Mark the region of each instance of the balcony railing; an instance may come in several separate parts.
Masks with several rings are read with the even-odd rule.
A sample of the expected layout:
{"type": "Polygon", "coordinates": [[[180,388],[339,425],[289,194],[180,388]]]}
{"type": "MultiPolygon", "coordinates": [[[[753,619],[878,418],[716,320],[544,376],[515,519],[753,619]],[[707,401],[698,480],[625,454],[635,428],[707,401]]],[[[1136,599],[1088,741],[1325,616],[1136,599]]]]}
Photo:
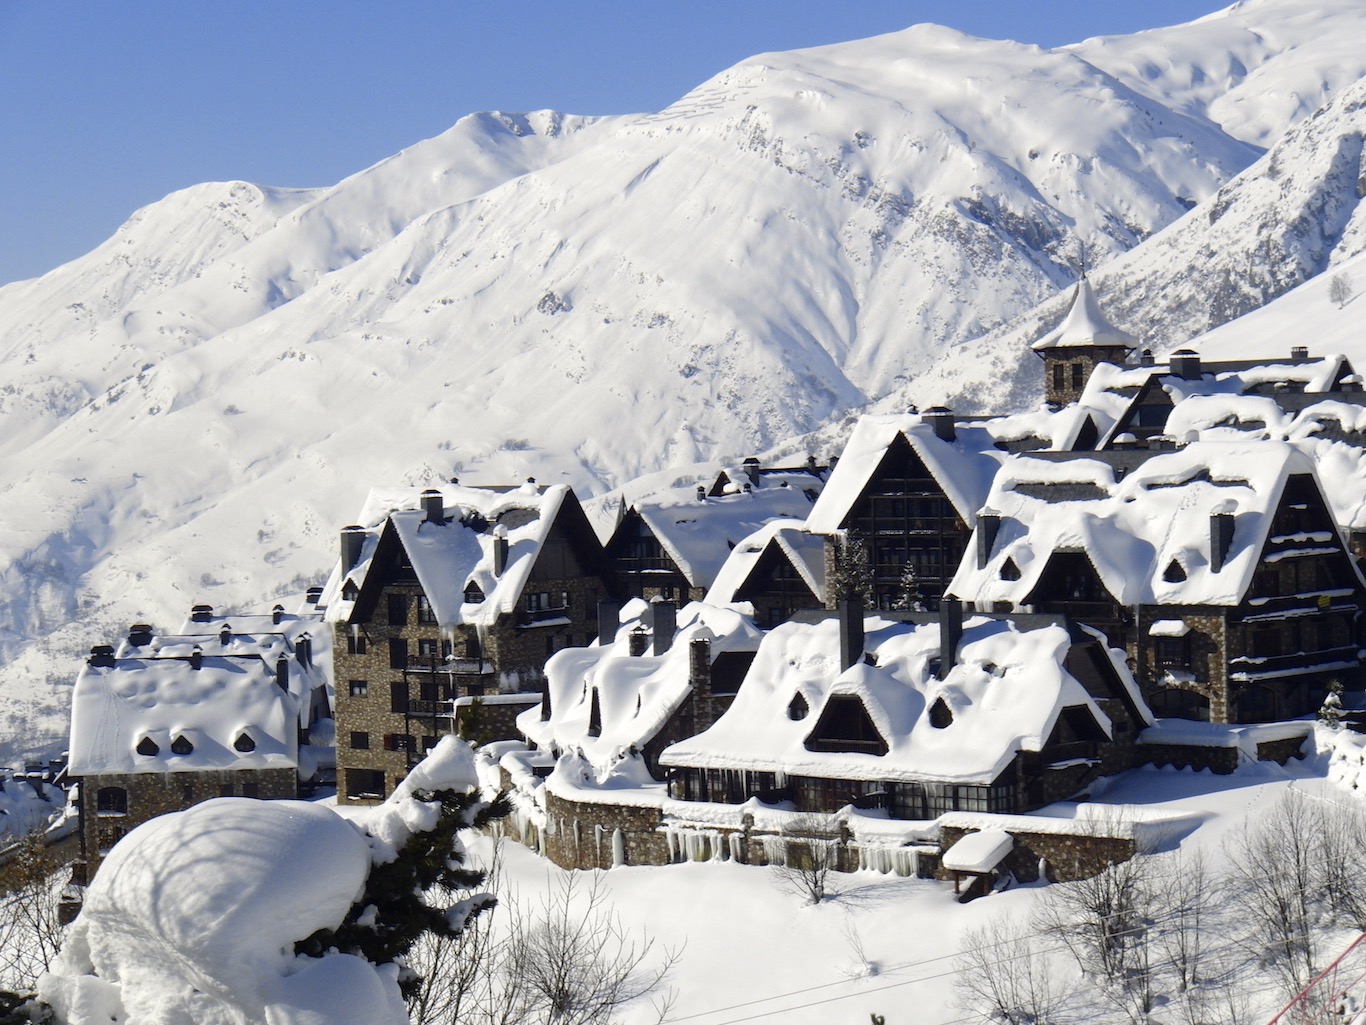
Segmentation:
{"type": "Polygon", "coordinates": [[[408,672],[434,673],[449,675],[487,675],[493,673],[493,666],[486,660],[471,658],[460,658],[434,659],[430,656],[409,655],[406,668],[408,672]]]}
{"type": "Polygon", "coordinates": [[[518,624],[522,626],[534,625],[562,619],[568,619],[570,615],[570,610],[568,606],[559,606],[532,610],[525,609],[519,610],[518,624]]]}

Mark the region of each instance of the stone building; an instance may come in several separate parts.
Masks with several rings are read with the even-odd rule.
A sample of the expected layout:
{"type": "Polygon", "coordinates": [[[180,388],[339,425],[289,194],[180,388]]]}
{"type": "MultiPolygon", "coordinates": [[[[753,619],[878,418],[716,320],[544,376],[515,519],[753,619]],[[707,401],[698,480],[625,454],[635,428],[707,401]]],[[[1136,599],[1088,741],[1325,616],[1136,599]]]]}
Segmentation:
{"type": "Polygon", "coordinates": [[[515,487],[468,487],[453,483],[419,493],[414,489],[372,493],[359,524],[341,531],[341,559],[322,598],[334,632],[334,670],[338,688],[338,798],[355,801],[381,800],[440,736],[463,727],[467,734],[492,738],[511,722],[509,703],[523,707],[539,703],[544,662],[559,649],[588,644],[597,633],[597,604],[616,591],[616,579],[574,493],[565,485],[539,486],[531,482],[515,487]]]}
{"type": "Polygon", "coordinates": [[[1079,400],[1091,375],[1098,363],[1123,364],[1128,354],[1137,344],[1137,338],[1108,321],[1101,311],[1089,281],[1084,276],[1075,286],[1069,312],[1058,326],[1034,342],[1032,348],[1044,360],[1044,393],[1046,402],[1059,407],[1079,400]]]}
{"type": "Polygon", "coordinates": [[[216,797],[295,798],[303,781],[311,781],[332,762],[332,728],[326,648],[315,654],[309,640],[323,625],[316,613],[288,616],[278,607],[272,615],[239,617],[238,625],[200,605],[187,625],[206,628],[204,633],[156,634],[148,625],[136,624],[116,651],[113,645],[96,645],[74,684],[69,774],[79,785],[80,844],[88,880],[112,845],[142,821],[216,797]]]}

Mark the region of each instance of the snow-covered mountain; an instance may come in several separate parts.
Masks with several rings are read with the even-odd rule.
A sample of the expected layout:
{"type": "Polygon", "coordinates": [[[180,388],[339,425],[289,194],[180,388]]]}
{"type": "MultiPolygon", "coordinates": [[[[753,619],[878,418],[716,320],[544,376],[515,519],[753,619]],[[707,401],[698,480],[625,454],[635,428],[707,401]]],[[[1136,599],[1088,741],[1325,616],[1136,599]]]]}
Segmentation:
{"type": "Polygon", "coordinates": [[[1121,322],[1145,309],[1141,275],[1167,283],[1187,270],[1175,260],[1248,267],[1265,218],[1241,213],[1249,180],[1292,186],[1305,219],[1336,203],[1329,235],[1267,258],[1274,279],[1218,315],[1250,309],[1358,246],[1342,186],[1352,175],[1351,112],[1330,106],[1263,155],[1261,149],[1303,112],[1259,91],[1261,83],[1305,83],[1304,104],[1361,75],[1366,12],[1347,0],[1318,5],[1311,18],[1295,0],[1256,0],[1187,26],[1049,51],[923,25],[871,40],[753,58],[714,77],[662,112],[618,119],[480,114],[327,190],[290,191],[237,183],[196,186],[142,210],[103,247],[38,279],[0,287],[0,685],[10,722],[0,722],[0,755],[61,736],[74,654],[135,619],[174,620],[196,599],[227,606],[305,586],[330,563],[336,534],[371,484],[451,475],[487,482],[533,474],[597,492],[643,472],[767,449],[877,401],[957,393],[960,405],[1031,404],[1035,368],[1019,343],[1082,261],[1134,267],[1132,293],[1113,287],[1121,322]],[[1039,307],[1013,336],[1005,327],[1039,307]]]}

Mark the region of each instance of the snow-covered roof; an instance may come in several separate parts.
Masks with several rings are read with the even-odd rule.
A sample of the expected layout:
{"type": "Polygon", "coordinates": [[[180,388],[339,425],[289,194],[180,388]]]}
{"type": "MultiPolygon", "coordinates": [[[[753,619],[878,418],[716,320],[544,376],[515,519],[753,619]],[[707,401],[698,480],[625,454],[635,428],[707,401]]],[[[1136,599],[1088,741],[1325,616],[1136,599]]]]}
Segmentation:
{"type": "Polygon", "coordinates": [[[751,491],[772,488],[794,488],[807,493],[812,500],[822,489],[828,468],[815,464],[814,459],[805,466],[768,467],[753,461],[734,465],[726,464],[720,469],[708,490],[709,495],[725,495],[743,493],[747,484],[751,491]]]}
{"type": "Polygon", "coordinates": [[[365,529],[358,561],[349,569],[337,564],[322,597],[330,622],[349,622],[356,604],[345,597],[348,582],[363,591],[384,531],[392,530],[407,554],[440,626],[463,624],[491,625],[499,615],[514,611],[544,543],[564,506],[578,503],[568,485],[539,486],[530,482],[514,488],[482,488],[449,484],[427,489],[388,489],[372,491],[356,524],[365,529]],[[421,506],[423,491],[438,491],[445,511],[440,523],[428,518],[421,506]],[[499,537],[507,540],[506,562],[500,573],[495,571],[495,550],[499,537]],[[465,590],[474,583],[485,597],[480,602],[465,602],[465,590]]]}
{"type": "Polygon", "coordinates": [[[1020,751],[1039,751],[1046,743],[1063,708],[1083,705],[1107,733],[1111,723],[1082,685],[1063,667],[1072,639],[1064,626],[1050,623],[1022,628],[1008,618],[976,615],[966,618],[955,664],[942,681],[932,671],[941,649],[938,622],[894,622],[875,617],[865,619],[865,650],[875,658],[839,672],[839,623],[833,615],[818,621],[793,620],[767,634],[731,707],[707,731],[669,746],[660,758],[663,765],[768,771],[823,778],[991,783],[1020,751]],[[888,748],[885,754],[807,750],[806,742],[828,704],[836,698],[857,698],[888,748]],[[947,724],[931,711],[941,702],[952,718],[947,724]],[[793,718],[793,702],[806,713],[793,718]]]}
{"type": "Polygon", "coordinates": [[[1087,346],[1121,346],[1131,349],[1140,343],[1136,337],[1112,324],[1103,314],[1088,280],[1083,277],[1075,286],[1072,302],[1068,313],[1057,327],[1040,338],[1032,346],[1036,351],[1087,346]]]}
{"type": "Polygon", "coordinates": [[[815,534],[833,534],[841,529],[857,501],[872,480],[888,449],[898,437],[904,437],[943,490],[964,522],[971,525],[990,487],[991,480],[1006,454],[1000,450],[988,424],[956,423],[952,442],[939,437],[929,419],[917,413],[861,416],[807,521],[807,528],[815,534]]]}
{"type": "Polygon", "coordinates": [[[675,636],[665,654],[629,655],[629,636],[639,627],[650,627],[654,619],[649,604],[636,598],[622,608],[620,629],[609,645],[562,649],[549,659],[545,668],[551,710],[550,719],[542,722],[540,705],[524,712],[517,718],[520,732],[543,749],[580,749],[599,772],[609,772],[633,746],[640,748],[653,738],[690,693],[689,644],[699,638],[710,640],[712,661],[725,652],[757,650],[762,634],[747,617],[734,610],[693,601],[678,612],[675,636]],[[598,698],[601,732],[590,737],[589,728],[594,692],[598,698]]]}
{"type": "Polygon", "coordinates": [[[806,491],[817,491],[821,485],[817,478],[802,474],[811,484],[801,487],[788,485],[784,480],[746,493],[742,491],[698,499],[696,488],[676,489],[640,500],[633,507],[692,586],[706,588],[712,586],[732,547],[771,521],[779,519],[804,521],[814,506],[806,491]]]}
{"type": "Polygon", "coordinates": [[[988,828],[966,834],[942,855],[941,864],[946,870],[974,873],[990,873],[1014,848],[1014,839],[1007,831],[997,828],[988,828]]]}
{"type": "Polygon", "coordinates": [[[204,655],[201,660],[162,657],[111,659],[112,665],[86,665],[76,680],[73,697],[69,772],[75,776],[114,773],[142,773],[257,768],[295,768],[298,764],[297,727],[299,712],[297,699],[277,686],[275,668],[257,656],[204,655]],[[173,749],[179,739],[191,747],[182,755],[173,749]]]}
{"type": "Polygon", "coordinates": [[[1195,442],[1175,451],[1155,453],[1123,475],[1101,458],[1042,459],[1020,456],[1005,464],[994,483],[986,503],[1001,519],[986,565],[978,567],[975,537],[949,588],[950,593],[967,600],[1025,604],[1054,552],[1084,552],[1108,592],[1121,604],[1235,605],[1245,596],[1289,475],[1315,475],[1311,461],[1289,444],[1270,442],[1195,442]],[[1234,525],[1232,542],[1218,571],[1210,564],[1211,515],[1231,513],[1234,525]]]}
{"type": "Polygon", "coordinates": [[[717,574],[706,599],[712,605],[725,605],[736,601],[736,593],[748,581],[766,551],[775,550],[792,565],[817,600],[825,602],[825,585],[824,538],[807,532],[803,521],[780,519],[767,524],[736,545],[717,574]]]}

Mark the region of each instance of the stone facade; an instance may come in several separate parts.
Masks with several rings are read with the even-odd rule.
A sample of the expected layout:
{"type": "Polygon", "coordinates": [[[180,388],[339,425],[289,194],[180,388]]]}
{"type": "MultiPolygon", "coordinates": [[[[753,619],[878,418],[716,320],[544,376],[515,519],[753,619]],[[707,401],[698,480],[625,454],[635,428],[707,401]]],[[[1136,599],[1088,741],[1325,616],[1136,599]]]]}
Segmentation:
{"type": "Polygon", "coordinates": [[[109,774],[87,776],[81,780],[79,810],[82,855],[87,867],[87,878],[91,878],[109,849],[133,828],[159,815],[182,810],[212,798],[237,796],[265,799],[296,799],[299,794],[298,771],[292,767],[264,769],[232,769],[159,773],[109,774]]]}
{"type": "MultiPolygon", "coordinates": [[[[1139,851],[1133,838],[1105,836],[1082,832],[1073,833],[1033,832],[1008,829],[1015,845],[1001,865],[1023,882],[1039,880],[1041,866],[1049,882],[1067,882],[1094,877],[1110,865],[1127,861],[1139,851]]],[[[946,851],[965,836],[977,830],[945,826],[940,829],[940,848],[946,851]]],[[[938,878],[951,879],[954,874],[940,867],[938,878]]]]}
{"type": "Polygon", "coordinates": [[[1086,384],[1098,363],[1123,364],[1127,351],[1125,347],[1107,346],[1071,346],[1045,349],[1038,352],[1044,361],[1044,391],[1045,401],[1060,407],[1080,400],[1086,384]]]}

